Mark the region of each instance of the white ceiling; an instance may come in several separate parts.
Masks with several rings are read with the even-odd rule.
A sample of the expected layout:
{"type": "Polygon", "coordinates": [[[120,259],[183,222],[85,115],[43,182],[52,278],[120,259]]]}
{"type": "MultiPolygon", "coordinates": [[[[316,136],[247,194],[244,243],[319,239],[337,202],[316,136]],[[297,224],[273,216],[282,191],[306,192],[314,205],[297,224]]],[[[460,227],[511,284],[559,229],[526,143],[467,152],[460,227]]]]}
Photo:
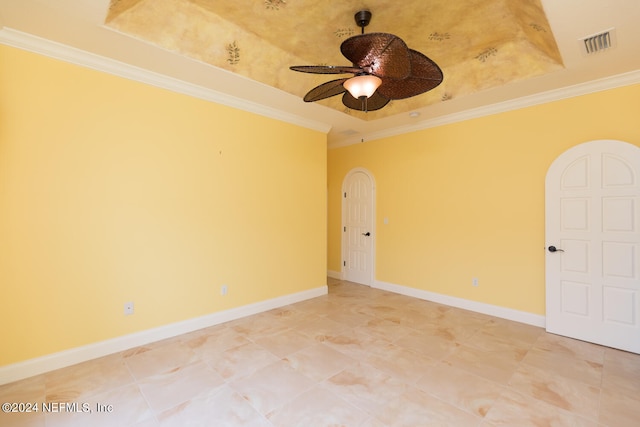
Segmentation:
{"type": "Polygon", "coordinates": [[[541,0],[565,67],[547,74],[415,109],[419,116],[411,117],[406,113],[366,121],[316,103],[305,103],[297,96],[208,64],[185,57],[113,30],[104,24],[110,0],[0,0],[0,43],[16,46],[107,71],[112,71],[133,78],[324,131],[328,133],[329,146],[339,146],[419,129],[449,122],[611,87],[640,82],[640,0],[541,0]],[[580,39],[613,28],[615,37],[615,48],[589,56],[582,53],[580,39]],[[126,64],[127,72],[118,71],[118,64],[126,64]],[[93,54],[82,58],[77,52],[93,54]]]}

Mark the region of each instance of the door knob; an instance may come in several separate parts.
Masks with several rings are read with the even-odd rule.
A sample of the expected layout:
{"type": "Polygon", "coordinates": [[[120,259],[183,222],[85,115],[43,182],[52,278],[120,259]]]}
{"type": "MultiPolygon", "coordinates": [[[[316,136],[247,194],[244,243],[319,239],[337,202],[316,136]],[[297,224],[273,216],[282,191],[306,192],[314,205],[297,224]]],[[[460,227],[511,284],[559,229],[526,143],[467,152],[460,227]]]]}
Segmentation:
{"type": "Polygon", "coordinates": [[[549,252],[555,252],[559,251],[560,252],[564,252],[564,250],[562,249],[557,248],[554,246],[549,246],[548,248],[549,252]]]}
{"type": "Polygon", "coordinates": [[[365,232],[367,233],[363,233],[361,234],[368,237],[369,235],[370,237],[370,232],[365,232]]]}

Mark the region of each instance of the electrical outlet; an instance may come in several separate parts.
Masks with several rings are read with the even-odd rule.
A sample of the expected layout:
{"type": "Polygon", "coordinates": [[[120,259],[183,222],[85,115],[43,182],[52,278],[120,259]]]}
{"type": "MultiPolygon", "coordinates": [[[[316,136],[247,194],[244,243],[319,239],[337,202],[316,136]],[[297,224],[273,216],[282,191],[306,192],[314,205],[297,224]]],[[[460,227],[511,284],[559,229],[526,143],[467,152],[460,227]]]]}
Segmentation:
{"type": "Polygon", "coordinates": [[[132,302],[126,302],[124,305],[124,314],[126,315],[130,315],[134,314],[134,303],[132,302]]]}
{"type": "Polygon", "coordinates": [[[472,286],[477,287],[479,286],[479,283],[478,278],[473,278],[472,281],[472,286]]]}
{"type": "Polygon", "coordinates": [[[227,294],[228,290],[228,289],[227,285],[222,285],[221,288],[220,293],[223,297],[224,296],[227,294]]]}

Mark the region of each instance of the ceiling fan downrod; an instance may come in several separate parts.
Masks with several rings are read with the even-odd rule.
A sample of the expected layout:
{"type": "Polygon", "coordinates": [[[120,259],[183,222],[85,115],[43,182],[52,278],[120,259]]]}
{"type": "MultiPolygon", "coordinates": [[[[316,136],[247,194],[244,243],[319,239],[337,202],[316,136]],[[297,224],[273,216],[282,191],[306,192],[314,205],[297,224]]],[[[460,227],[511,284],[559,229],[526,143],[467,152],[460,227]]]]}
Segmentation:
{"type": "MultiPolygon", "coordinates": [[[[355,21],[357,25],[361,28],[361,34],[364,34],[364,28],[369,25],[372,15],[372,13],[368,10],[362,10],[357,12],[354,16],[355,21]]],[[[360,109],[366,113],[368,112],[367,102],[368,96],[361,96],[360,99],[362,103],[362,108],[360,109]]]]}

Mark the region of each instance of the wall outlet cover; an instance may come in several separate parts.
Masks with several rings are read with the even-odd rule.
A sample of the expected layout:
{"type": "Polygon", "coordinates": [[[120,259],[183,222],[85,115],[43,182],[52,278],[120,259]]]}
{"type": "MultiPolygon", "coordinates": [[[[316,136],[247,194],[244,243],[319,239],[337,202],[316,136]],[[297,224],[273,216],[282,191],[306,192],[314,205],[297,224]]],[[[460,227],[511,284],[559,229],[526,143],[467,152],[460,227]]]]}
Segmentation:
{"type": "Polygon", "coordinates": [[[124,314],[126,315],[130,315],[134,314],[134,303],[132,302],[126,302],[124,305],[124,314]]]}

